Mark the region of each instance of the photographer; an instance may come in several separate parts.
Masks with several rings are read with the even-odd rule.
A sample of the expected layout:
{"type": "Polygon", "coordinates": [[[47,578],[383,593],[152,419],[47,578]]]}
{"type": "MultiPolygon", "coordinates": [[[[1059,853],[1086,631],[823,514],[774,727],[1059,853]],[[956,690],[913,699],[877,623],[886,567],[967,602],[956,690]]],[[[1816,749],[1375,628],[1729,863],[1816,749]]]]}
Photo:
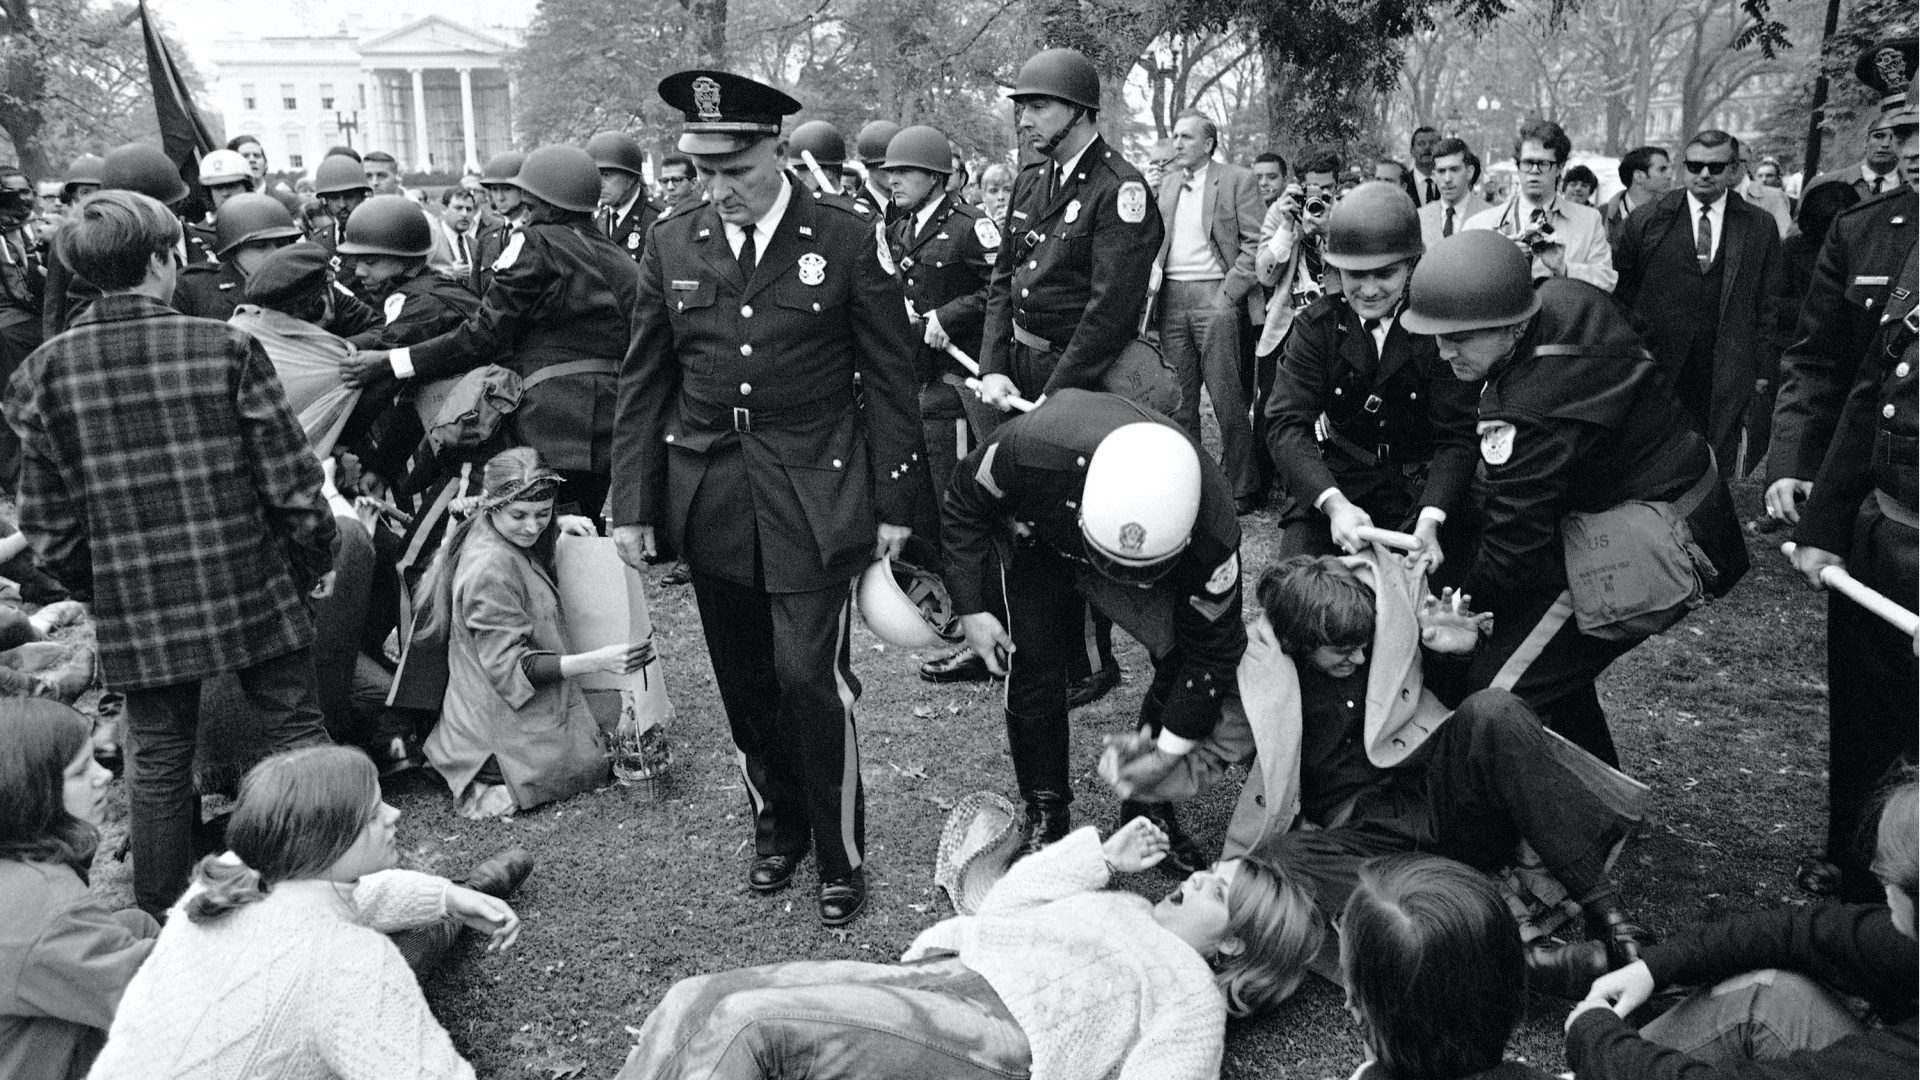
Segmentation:
{"type": "Polygon", "coordinates": [[[1470,217],[1464,228],[1494,230],[1513,239],[1531,259],[1533,280],[1551,277],[1567,277],[1585,281],[1610,292],[1617,281],[1606,227],[1598,211],[1559,196],[1559,182],[1571,152],[1571,142],[1562,127],[1551,120],[1534,120],[1523,125],[1515,144],[1518,190],[1510,200],[1470,217]]]}
{"type": "Polygon", "coordinates": [[[1324,295],[1322,250],[1326,231],[1326,218],[1332,204],[1341,161],[1337,150],[1325,145],[1305,150],[1299,164],[1298,180],[1288,185],[1269,208],[1263,222],[1255,264],[1257,279],[1270,292],[1266,320],[1255,354],[1264,357],[1276,352],[1296,312],[1300,311],[1324,295]]]}

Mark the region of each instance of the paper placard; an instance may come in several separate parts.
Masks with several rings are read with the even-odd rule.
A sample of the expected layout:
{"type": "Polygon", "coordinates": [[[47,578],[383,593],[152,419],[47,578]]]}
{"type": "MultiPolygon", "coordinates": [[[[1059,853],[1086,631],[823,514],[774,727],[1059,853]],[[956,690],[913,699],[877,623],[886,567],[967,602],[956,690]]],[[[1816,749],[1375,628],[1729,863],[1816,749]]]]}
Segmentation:
{"type": "MultiPolygon", "coordinates": [[[[555,563],[561,610],[565,613],[569,643],[572,650],[583,653],[615,643],[647,641],[653,633],[641,576],[621,560],[611,537],[580,537],[563,534],[557,537],[555,563]]],[[[630,707],[637,721],[636,734],[657,725],[670,725],[674,711],[664,683],[663,666],[657,658],[629,676],[596,671],[577,678],[584,688],[623,691],[623,717],[630,707]]]]}

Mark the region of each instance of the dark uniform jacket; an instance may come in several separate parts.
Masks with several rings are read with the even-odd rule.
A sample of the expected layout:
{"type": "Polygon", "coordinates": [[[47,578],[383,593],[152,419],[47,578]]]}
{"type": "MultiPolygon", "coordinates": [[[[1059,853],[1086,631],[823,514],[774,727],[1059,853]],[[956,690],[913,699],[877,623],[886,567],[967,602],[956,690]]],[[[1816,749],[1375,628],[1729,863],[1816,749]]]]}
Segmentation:
{"type": "MultiPolygon", "coordinates": [[[[1510,357],[1493,366],[1479,399],[1478,424],[1485,493],[1479,553],[1462,589],[1483,609],[1497,613],[1513,598],[1566,588],[1560,522],[1570,511],[1599,512],[1629,500],[1674,501],[1686,494],[1711,466],[1705,439],[1693,430],[1644,344],[1607,292],[1575,279],[1551,278],[1538,285],[1542,306],[1510,357]]],[[[1688,519],[1695,537],[1719,573],[1711,591],[1721,595],[1749,568],[1744,541],[1723,484],[1688,519]]]]}
{"type": "Polygon", "coordinates": [[[869,561],[878,523],[908,524],[925,474],[910,330],[899,285],[881,265],[873,221],[830,199],[812,199],[789,179],[790,201],[750,280],[744,279],[719,214],[707,203],[675,209],[656,224],[647,245],[631,347],[621,368],[613,506],[613,523],[657,525],[700,571],[777,593],[812,591],[843,583],[869,561]],[[696,494],[708,478],[741,497],[724,501],[696,494]],[[857,375],[865,403],[853,404],[857,375]]]}
{"type": "Polygon", "coordinates": [[[1031,400],[1065,387],[1100,388],[1102,376],[1125,346],[1137,337],[1153,263],[1165,235],[1157,205],[1140,173],[1096,135],[1050,199],[1047,190],[1051,159],[1027,166],[1017,177],[1009,206],[1004,238],[989,286],[983,339],[978,359],[983,372],[1012,376],[1013,325],[1051,343],[1058,357],[1046,386],[1018,388],[1031,400]]]}
{"type": "Polygon", "coordinates": [[[1400,527],[1423,506],[1434,506],[1453,516],[1460,511],[1473,477],[1476,459],[1474,427],[1479,385],[1460,381],[1439,357],[1433,336],[1409,334],[1397,319],[1388,328],[1384,354],[1376,360],[1374,340],[1342,295],[1328,295],[1298,314],[1284,345],[1283,359],[1267,404],[1269,448],[1282,481],[1303,513],[1323,491],[1335,486],[1384,527],[1400,527]],[[1324,413],[1336,438],[1318,442],[1314,424],[1324,413]]]}
{"type": "Polygon", "coordinates": [[[610,239],[638,264],[643,260],[647,233],[653,224],[661,215],[661,208],[646,198],[643,191],[624,214],[611,223],[610,239]]]}
{"type": "MultiPolygon", "coordinates": [[[[179,274],[171,306],[183,314],[226,322],[237,307],[245,302],[245,275],[236,263],[215,261],[188,266],[179,274]]],[[[381,316],[343,285],[334,282],[334,316],[323,326],[328,332],[340,337],[353,338],[381,326],[381,316]]]]}
{"type": "MultiPolygon", "coordinates": [[[[960,462],[944,498],[943,537],[947,584],[957,615],[988,611],[990,581],[998,581],[995,541],[1011,524],[1027,536],[1023,542],[1043,546],[1092,574],[1079,519],[1087,466],[1102,439],[1120,426],[1149,420],[1182,431],[1173,421],[1113,394],[1064,389],[1035,410],[999,426],[978,449],[960,462]]],[[[1236,669],[1246,645],[1238,553],[1241,536],[1229,483],[1208,455],[1202,451],[1200,504],[1191,539],[1174,568],[1151,587],[1171,601],[1173,654],[1181,667],[1159,721],[1168,730],[1187,739],[1202,740],[1218,722],[1222,694],[1232,687],[1236,669]]]]}
{"type": "Polygon", "coordinates": [[[1774,428],[1767,468],[1768,482],[1789,478],[1811,480],[1818,472],[1842,406],[1862,357],[1866,354],[1902,265],[1916,257],[1916,196],[1912,188],[1900,188],[1849,208],[1835,219],[1816,263],[1813,283],[1804,300],[1792,344],[1781,355],[1781,382],[1774,415],[1774,428]]]}
{"type": "Polygon", "coordinates": [[[316,234],[309,239],[325,251],[336,282],[358,300],[370,308],[376,307],[378,299],[359,279],[357,273],[357,256],[341,253],[337,250],[339,244],[344,241],[346,222],[342,220],[335,223],[331,232],[316,234]]]}
{"type": "Polygon", "coordinates": [[[119,293],[94,299],[69,333],[37,349],[13,376],[5,395],[5,416],[25,444],[18,488],[21,525],[44,565],[93,608],[103,677],[121,691],[168,686],[276,659],[314,641],[305,594],[331,566],[335,522],[320,492],[322,474],[263,349],[249,335],[223,324],[185,317],[149,297],[119,293]]]}
{"type": "Polygon", "coordinates": [[[459,325],[410,349],[415,372],[453,373],[486,363],[499,363],[525,378],[550,365],[587,360],[604,361],[604,371],[556,376],[527,389],[512,417],[512,428],[518,440],[537,449],[551,469],[605,474],[610,464],[614,406],[614,373],[630,339],[630,320],[637,294],[638,270],[626,254],[593,226],[590,215],[580,214],[566,221],[529,224],[517,229],[493,269],[494,279],[474,313],[459,325]]]}
{"type": "MultiPolygon", "coordinates": [[[[415,345],[457,328],[477,311],[480,300],[460,277],[429,270],[405,279],[382,299],[380,304],[381,324],[348,337],[358,348],[370,350],[386,350],[415,345]]],[[[478,363],[463,365],[458,356],[443,356],[438,360],[449,365],[445,370],[422,367],[423,357],[414,356],[415,380],[431,380],[461,373],[478,363]]]]}
{"type": "MultiPolygon", "coordinates": [[[[922,318],[933,312],[954,345],[977,360],[984,319],[985,289],[1001,240],[997,226],[980,210],[945,195],[923,229],[916,231],[917,212],[894,221],[887,229],[893,261],[908,301],[922,318]]],[[[919,377],[924,385],[948,374],[971,376],[945,350],[935,350],[922,344],[917,351],[919,377]]],[[[965,414],[947,410],[943,407],[930,415],[940,418],[955,418],[965,414]]],[[[923,409],[933,405],[923,392],[923,409]]]]}
{"type": "Polygon", "coordinates": [[[476,295],[484,296],[493,279],[493,265],[502,253],[515,226],[511,222],[503,222],[481,229],[476,236],[474,261],[471,270],[471,287],[476,295]]]}

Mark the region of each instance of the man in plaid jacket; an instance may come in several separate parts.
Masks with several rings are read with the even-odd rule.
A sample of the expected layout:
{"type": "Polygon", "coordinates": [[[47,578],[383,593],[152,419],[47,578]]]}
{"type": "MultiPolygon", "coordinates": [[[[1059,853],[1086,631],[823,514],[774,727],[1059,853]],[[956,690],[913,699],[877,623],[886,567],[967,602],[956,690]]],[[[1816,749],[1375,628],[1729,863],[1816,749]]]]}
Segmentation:
{"type": "Polygon", "coordinates": [[[4,417],[24,442],[19,488],[20,524],[46,568],[93,607],[103,679],[127,698],[132,843],[136,900],[149,913],[160,916],[184,888],[192,859],[196,805],[192,774],[202,678],[234,671],[250,704],[264,753],[327,741],[315,697],[308,594],[323,595],[329,587],[334,523],[320,492],[323,478],[264,352],[247,334],[221,323],[182,316],[166,306],[178,272],[179,222],[163,205],[138,193],[113,191],[91,198],[60,233],[61,256],[104,294],[63,333],[29,355],[7,387],[4,417]]]}

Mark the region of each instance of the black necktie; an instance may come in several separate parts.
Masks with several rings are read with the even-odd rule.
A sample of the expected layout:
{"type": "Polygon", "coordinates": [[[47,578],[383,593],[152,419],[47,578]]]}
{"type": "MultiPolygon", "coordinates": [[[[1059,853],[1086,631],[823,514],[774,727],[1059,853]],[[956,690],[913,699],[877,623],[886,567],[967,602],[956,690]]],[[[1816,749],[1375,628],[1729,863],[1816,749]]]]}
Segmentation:
{"type": "Polygon", "coordinates": [[[1696,251],[1700,269],[1704,273],[1711,267],[1713,250],[1712,224],[1709,207],[1702,207],[1696,237],[1696,251]]]}
{"type": "Polygon", "coordinates": [[[1452,205],[1445,208],[1445,214],[1443,226],[1443,238],[1453,235],[1455,224],[1455,209],[1452,205]]]}
{"type": "Polygon", "coordinates": [[[1884,176],[1876,175],[1873,179],[1873,193],[1877,195],[1883,192],[1886,179],[1884,176]]]}
{"type": "Polygon", "coordinates": [[[757,253],[755,245],[755,227],[747,227],[743,232],[743,240],[737,255],[737,259],[744,278],[751,280],[757,263],[757,253]]]}
{"type": "Polygon", "coordinates": [[[1431,202],[1438,200],[1439,196],[1435,182],[1429,177],[1425,182],[1426,195],[1424,201],[1431,202]]]}

